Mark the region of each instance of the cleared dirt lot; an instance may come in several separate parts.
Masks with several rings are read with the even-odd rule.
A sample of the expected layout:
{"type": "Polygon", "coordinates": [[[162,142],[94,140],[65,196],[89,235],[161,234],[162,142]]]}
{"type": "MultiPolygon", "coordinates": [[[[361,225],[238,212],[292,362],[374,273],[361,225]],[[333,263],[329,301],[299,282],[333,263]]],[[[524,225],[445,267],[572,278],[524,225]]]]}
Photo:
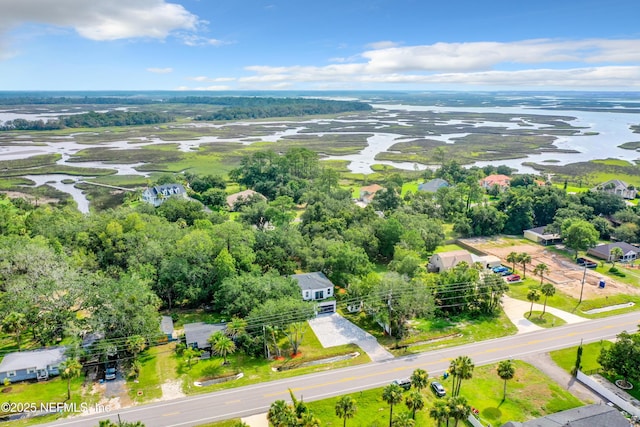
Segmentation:
{"type": "MultiPolygon", "coordinates": [[[[550,252],[547,247],[521,239],[502,237],[493,237],[491,238],[482,238],[460,239],[461,242],[476,250],[499,257],[504,265],[511,266],[506,260],[509,253],[514,252],[518,253],[525,252],[531,256],[532,262],[527,265],[527,277],[534,277],[533,270],[538,263],[545,263],[549,268],[549,272],[545,275],[545,279],[552,283],[561,291],[576,298],[580,297],[581,283],[585,268],[578,266],[572,259],[550,252]]],[[[618,294],[636,295],[640,294],[639,289],[604,276],[587,268],[583,299],[595,298],[618,294]],[[598,287],[600,280],[604,280],[606,284],[605,288],[598,287]]],[[[521,265],[517,265],[516,269],[521,271],[521,265]]]]}

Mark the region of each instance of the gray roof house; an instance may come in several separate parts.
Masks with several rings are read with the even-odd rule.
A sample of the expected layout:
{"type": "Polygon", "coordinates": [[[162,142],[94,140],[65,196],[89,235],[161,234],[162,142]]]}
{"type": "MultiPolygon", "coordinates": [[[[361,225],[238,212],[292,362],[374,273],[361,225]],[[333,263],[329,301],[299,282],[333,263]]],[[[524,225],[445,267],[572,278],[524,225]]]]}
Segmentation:
{"type": "Polygon", "coordinates": [[[59,375],[59,366],[66,358],[65,353],[66,347],[53,347],[45,349],[10,353],[5,356],[0,364],[0,384],[7,378],[12,382],[28,380],[45,380],[52,376],[59,375]]]}
{"type": "Polygon", "coordinates": [[[180,184],[175,183],[171,184],[165,184],[145,189],[142,194],[142,200],[148,203],[152,204],[156,207],[161,205],[165,200],[171,197],[176,197],[187,198],[187,194],[185,188],[180,184]]]}
{"type": "MultiPolygon", "coordinates": [[[[298,284],[301,290],[302,297],[304,301],[317,301],[326,299],[334,296],[334,284],[321,272],[313,272],[309,273],[296,274],[291,276],[298,284]]],[[[318,304],[318,313],[333,313],[336,309],[336,303],[335,299],[330,301],[324,302],[318,304]]]]}
{"type": "Polygon", "coordinates": [[[163,316],[161,317],[160,328],[161,332],[166,336],[169,341],[171,341],[175,338],[173,337],[174,329],[174,324],[173,320],[171,316],[163,316]]]}
{"type": "Polygon", "coordinates": [[[636,247],[625,242],[615,242],[617,243],[603,244],[599,245],[589,249],[586,253],[603,260],[612,261],[611,250],[615,247],[622,249],[623,255],[618,261],[623,262],[630,262],[636,260],[640,249],[636,247]]]}
{"type": "Polygon", "coordinates": [[[418,191],[422,191],[434,193],[440,188],[449,187],[449,183],[445,180],[440,178],[436,178],[424,183],[418,185],[418,191]]]}
{"type": "Polygon", "coordinates": [[[211,345],[208,341],[212,334],[218,331],[224,331],[226,328],[226,324],[222,323],[218,324],[209,324],[201,322],[197,322],[184,325],[184,330],[186,345],[197,349],[206,350],[211,348],[211,345]]]}
{"type": "Polygon", "coordinates": [[[523,422],[515,422],[511,421],[502,425],[502,427],[598,427],[602,426],[611,427],[629,427],[629,421],[615,408],[606,405],[592,404],[563,411],[548,415],[547,416],[523,422]]]}
{"type": "Polygon", "coordinates": [[[638,192],[635,187],[627,185],[625,182],[617,179],[613,179],[600,184],[592,189],[592,191],[600,191],[609,193],[617,195],[625,199],[632,199],[636,198],[638,192]]]}

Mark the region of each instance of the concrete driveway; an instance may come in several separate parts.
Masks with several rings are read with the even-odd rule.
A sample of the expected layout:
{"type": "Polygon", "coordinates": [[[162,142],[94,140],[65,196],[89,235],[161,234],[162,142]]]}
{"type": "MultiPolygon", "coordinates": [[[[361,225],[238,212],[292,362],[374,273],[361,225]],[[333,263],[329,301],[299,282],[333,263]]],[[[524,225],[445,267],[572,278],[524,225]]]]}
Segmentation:
{"type": "Polygon", "coordinates": [[[378,343],[374,336],[360,328],[337,313],[318,316],[308,322],[324,348],[353,343],[358,345],[368,354],[372,361],[380,361],[393,358],[394,356],[378,343]]]}

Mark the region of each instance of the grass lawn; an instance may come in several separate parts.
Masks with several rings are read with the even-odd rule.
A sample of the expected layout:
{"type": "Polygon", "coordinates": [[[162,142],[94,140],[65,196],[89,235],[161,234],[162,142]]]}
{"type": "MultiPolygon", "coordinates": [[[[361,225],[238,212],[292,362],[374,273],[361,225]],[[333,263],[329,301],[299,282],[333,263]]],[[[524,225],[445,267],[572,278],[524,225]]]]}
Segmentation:
{"type": "Polygon", "coordinates": [[[139,356],[142,367],[137,382],[129,380],[127,385],[131,399],[135,402],[139,403],[162,397],[162,390],[161,385],[168,380],[177,379],[177,360],[173,356],[175,347],[175,343],[169,343],[169,344],[153,347],[147,350],[139,356]]]}
{"type": "MultiPolygon", "coordinates": [[[[10,385],[11,390],[0,394],[2,402],[6,402],[30,404],[36,404],[39,409],[40,404],[53,406],[58,403],[74,403],[79,410],[82,408],[81,403],[92,405],[97,399],[84,391],[83,387],[84,377],[72,379],[71,384],[71,400],[67,402],[67,381],[59,377],[55,377],[47,381],[39,382],[21,382],[10,385]]],[[[14,421],[3,423],[8,426],[18,426],[31,425],[44,422],[48,422],[74,414],[68,413],[63,413],[59,414],[55,414],[29,419],[14,421]]],[[[0,391],[6,388],[0,384],[0,391]]],[[[0,415],[4,415],[1,411],[0,415]]]]}
{"type": "Polygon", "coordinates": [[[207,312],[201,309],[196,309],[186,310],[182,309],[180,310],[174,310],[170,312],[163,312],[162,315],[171,315],[174,319],[174,328],[178,329],[182,328],[184,324],[197,322],[214,323],[218,323],[224,320],[226,318],[218,313],[207,312]]]}
{"type": "Polygon", "coordinates": [[[240,423],[242,419],[238,418],[234,418],[234,419],[227,420],[204,424],[197,426],[200,427],[234,427],[240,423]]]}
{"type": "MultiPolygon", "coordinates": [[[[583,353],[581,359],[582,370],[586,372],[602,368],[596,360],[600,354],[601,349],[608,348],[613,344],[609,341],[600,341],[583,345],[583,353]]],[[[566,371],[570,373],[575,364],[578,346],[575,347],[567,348],[550,352],[551,357],[555,363],[566,371]]]]}
{"type": "MultiPolygon", "coordinates": [[[[484,425],[499,426],[509,421],[523,421],[579,406],[583,403],[551,381],[543,374],[532,366],[520,361],[514,361],[516,368],[515,377],[507,383],[507,400],[502,401],[504,382],[496,375],[495,366],[478,367],[474,371],[473,378],[462,382],[461,394],[468,399],[470,405],[478,409],[484,425]]],[[[353,427],[387,426],[389,422],[389,406],[382,399],[382,387],[352,394],[357,404],[358,410],[354,418],[348,420],[347,425],[353,427]]],[[[343,421],[334,414],[337,397],[308,403],[309,408],[321,421],[323,426],[342,426],[343,421]]],[[[427,415],[437,398],[428,388],[422,393],[425,398],[425,409],[416,413],[416,426],[436,426],[435,422],[427,415]]],[[[409,412],[404,403],[394,406],[394,414],[409,412]]],[[[441,380],[446,389],[450,391],[452,380],[450,376],[447,380],[441,380]]]]}
{"type": "MultiPolygon", "coordinates": [[[[188,394],[202,393],[296,376],[316,372],[370,362],[370,358],[356,344],[350,344],[327,348],[323,348],[311,328],[307,328],[300,349],[302,355],[294,358],[286,358],[282,360],[266,360],[262,358],[254,358],[239,353],[228,357],[229,365],[222,365],[223,359],[215,356],[207,360],[200,360],[189,368],[184,361],[173,355],[177,366],[177,373],[183,384],[183,391],[188,394]],[[306,362],[347,354],[360,351],[360,356],[350,359],[332,363],[312,366],[299,366],[306,362]],[[233,375],[240,372],[244,374],[243,378],[218,384],[202,387],[195,386],[193,382],[224,376],[233,375]],[[273,370],[278,367],[282,370],[273,370]]],[[[285,349],[282,354],[289,354],[285,349]]]]}
{"type": "Polygon", "coordinates": [[[564,320],[552,314],[547,312],[543,316],[541,311],[536,311],[534,310],[529,317],[529,312],[524,313],[526,318],[533,323],[541,327],[547,328],[561,326],[567,323],[564,320]]]}
{"type": "MultiPolygon", "coordinates": [[[[578,315],[588,318],[599,318],[621,314],[640,309],[640,297],[633,295],[626,295],[620,294],[586,300],[586,299],[579,303],[578,299],[574,298],[559,291],[547,299],[547,306],[556,308],[578,315]],[[629,302],[634,302],[635,306],[592,314],[590,314],[584,312],[593,309],[627,303],[629,302]]],[[[531,278],[526,278],[522,282],[509,284],[509,289],[507,293],[510,297],[522,300],[527,301],[526,295],[531,287],[539,288],[539,281],[531,278]]],[[[543,304],[543,296],[539,302],[543,304]]]]}

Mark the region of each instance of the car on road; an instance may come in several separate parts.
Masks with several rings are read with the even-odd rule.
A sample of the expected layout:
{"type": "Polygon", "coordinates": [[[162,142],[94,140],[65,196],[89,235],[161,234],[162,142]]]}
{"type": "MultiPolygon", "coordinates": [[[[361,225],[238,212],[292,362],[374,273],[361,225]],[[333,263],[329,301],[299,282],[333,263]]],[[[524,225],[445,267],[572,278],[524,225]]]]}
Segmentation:
{"type": "Polygon", "coordinates": [[[397,385],[398,385],[404,389],[405,390],[409,390],[411,387],[411,382],[410,380],[405,378],[406,379],[397,379],[392,382],[397,385]]]}
{"type": "Polygon", "coordinates": [[[445,389],[440,382],[436,381],[431,382],[431,387],[435,394],[439,397],[443,397],[447,394],[445,389]]]}
{"type": "Polygon", "coordinates": [[[518,282],[522,279],[521,278],[520,275],[514,274],[511,275],[506,277],[506,281],[511,283],[518,282]]]}

